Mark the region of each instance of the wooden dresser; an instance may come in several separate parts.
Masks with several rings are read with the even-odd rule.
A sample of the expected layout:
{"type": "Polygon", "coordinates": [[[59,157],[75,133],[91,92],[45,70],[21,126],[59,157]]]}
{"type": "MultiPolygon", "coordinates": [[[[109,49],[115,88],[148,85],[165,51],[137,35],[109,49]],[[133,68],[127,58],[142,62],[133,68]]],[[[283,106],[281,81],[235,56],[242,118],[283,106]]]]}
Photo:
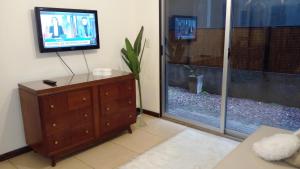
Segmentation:
{"type": "Polygon", "coordinates": [[[86,74],[50,79],[58,82],[56,87],[52,87],[45,84],[41,81],[37,81],[19,84],[19,90],[26,140],[27,144],[36,152],[47,157],[51,158],[52,166],[55,166],[57,160],[65,156],[98,144],[117,135],[123,130],[127,130],[131,133],[130,125],[136,122],[136,105],[135,82],[133,75],[129,73],[118,71],[113,71],[113,75],[104,77],[94,76],[90,74],[86,74]]]}

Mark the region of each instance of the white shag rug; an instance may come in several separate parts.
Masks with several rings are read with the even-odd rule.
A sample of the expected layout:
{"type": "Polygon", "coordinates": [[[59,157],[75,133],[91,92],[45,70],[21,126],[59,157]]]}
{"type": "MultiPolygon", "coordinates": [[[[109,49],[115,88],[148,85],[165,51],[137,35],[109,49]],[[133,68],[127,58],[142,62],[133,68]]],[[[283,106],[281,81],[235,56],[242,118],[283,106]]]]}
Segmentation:
{"type": "Polygon", "coordinates": [[[190,129],[187,129],[172,138],[142,154],[130,162],[120,167],[119,169],[210,169],[214,168],[217,164],[219,162],[239,144],[238,142],[228,139],[203,132],[190,129]]]}

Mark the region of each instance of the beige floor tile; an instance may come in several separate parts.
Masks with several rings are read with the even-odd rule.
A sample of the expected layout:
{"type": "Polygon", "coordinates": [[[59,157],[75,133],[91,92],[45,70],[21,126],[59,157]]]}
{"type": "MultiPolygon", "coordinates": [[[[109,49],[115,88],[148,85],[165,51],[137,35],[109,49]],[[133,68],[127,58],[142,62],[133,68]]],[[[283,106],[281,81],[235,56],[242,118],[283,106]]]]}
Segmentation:
{"type": "Polygon", "coordinates": [[[9,160],[17,169],[92,169],[92,167],[90,167],[79,160],[72,157],[66,159],[61,161],[58,161],[56,167],[52,167],[50,164],[50,159],[44,158],[41,156],[35,153],[31,152],[25,154],[14,158],[9,160]]]}
{"type": "Polygon", "coordinates": [[[131,127],[133,131],[137,129],[143,128],[143,127],[147,126],[148,123],[152,123],[150,122],[153,121],[159,118],[154,119],[156,118],[151,116],[145,115],[143,114],[140,119],[138,116],[137,121],[137,122],[131,126],[131,127]]]}
{"type": "Polygon", "coordinates": [[[122,146],[109,142],[108,142],[101,145],[91,149],[79,154],[75,157],[83,162],[88,165],[91,166],[96,169],[110,169],[115,168],[129,161],[138,155],[122,146]]]}
{"type": "MultiPolygon", "coordinates": [[[[121,165],[126,163],[134,158],[138,155],[161,143],[165,140],[186,129],[184,126],[174,123],[158,118],[147,115],[143,115],[142,118],[146,125],[139,123],[132,126],[133,130],[133,134],[129,134],[125,132],[119,137],[111,141],[90,149],[86,151],[59,162],[58,161],[57,166],[52,169],[111,169],[116,168],[121,165]]],[[[32,152],[30,152],[17,157],[5,162],[0,163],[0,169],[51,169],[50,160],[32,152]]]]}
{"type": "Polygon", "coordinates": [[[2,161],[4,162],[0,162],[0,169],[16,169],[16,167],[15,167],[10,163],[7,161],[2,161]]]}
{"type": "Polygon", "coordinates": [[[148,123],[153,121],[160,120],[160,118],[154,117],[149,115],[143,114],[142,117],[143,120],[148,123]]]}
{"type": "Polygon", "coordinates": [[[50,160],[43,157],[33,152],[29,152],[29,153],[24,154],[16,157],[9,160],[16,168],[21,169],[45,169],[50,167],[50,160]]]}
{"type": "Polygon", "coordinates": [[[142,153],[156,145],[157,145],[165,140],[161,137],[156,136],[145,131],[140,129],[139,129],[130,134],[125,134],[111,141],[117,144],[121,145],[137,153],[142,153]]]}
{"type": "Polygon", "coordinates": [[[146,126],[141,129],[145,130],[150,133],[164,138],[165,139],[169,138],[181,132],[185,129],[188,128],[184,126],[179,124],[168,121],[161,119],[159,120],[157,120],[153,121],[146,126]]]}
{"type": "Polygon", "coordinates": [[[78,159],[74,158],[75,157],[70,157],[70,158],[60,161],[59,161],[55,167],[49,167],[49,169],[91,169],[93,168],[89,166],[83,162],[78,159]]]}
{"type": "Polygon", "coordinates": [[[132,124],[132,129],[134,130],[146,127],[151,124],[157,121],[159,121],[162,119],[155,117],[144,114],[141,117],[141,119],[137,118],[137,122],[133,125],[132,124]]]}

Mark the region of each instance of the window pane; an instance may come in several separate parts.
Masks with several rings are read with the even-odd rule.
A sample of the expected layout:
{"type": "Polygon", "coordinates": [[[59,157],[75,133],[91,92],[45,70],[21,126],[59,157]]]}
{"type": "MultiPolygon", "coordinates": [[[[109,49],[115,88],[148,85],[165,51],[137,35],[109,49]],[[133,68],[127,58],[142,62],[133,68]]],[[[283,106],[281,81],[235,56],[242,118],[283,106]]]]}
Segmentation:
{"type": "Polygon", "coordinates": [[[219,128],[220,116],[222,76],[224,43],[224,28],[225,22],[226,4],[226,0],[166,0],[166,32],[165,43],[167,50],[166,72],[167,80],[167,96],[166,100],[167,106],[167,114],[194,122],[219,128]],[[195,27],[192,26],[196,23],[195,27]]]}
{"type": "Polygon", "coordinates": [[[233,23],[231,45],[230,70],[226,128],[232,130],[243,133],[250,134],[260,125],[265,125],[277,127],[290,130],[295,130],[300,128],[300,18],[300,0],[233,0],[233,23]]]}

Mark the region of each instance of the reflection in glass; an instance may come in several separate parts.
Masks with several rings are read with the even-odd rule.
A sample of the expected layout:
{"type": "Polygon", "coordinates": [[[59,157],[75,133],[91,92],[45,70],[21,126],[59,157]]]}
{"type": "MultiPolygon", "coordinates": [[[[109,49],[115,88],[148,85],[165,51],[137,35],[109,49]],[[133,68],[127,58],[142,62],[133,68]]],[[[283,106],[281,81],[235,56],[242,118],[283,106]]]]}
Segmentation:
{"type": "Polygon", "coordinates": [[[166,56],[167,96],[166,100],[167,114],[170,115],[217,128],[220,128],[221,94],[222,78],[225,23],[226,5],[226,0],[220,0],[216,1],[208,0],[167,0],[166,3],[165,24],[166,30],[165,45],[167,49],[166,56]]]}
{"type": "Polygon", "coordinates": [[[226,124],[227,129],[242,133],[249,134],[256,130],[259,125],[266,125],[291,130],[295,130],[300,128],[300,32],[300,1],[296,0],[233,0],[233,15],[230,64],[231,72],[229,76],[229,83],[228,100],[226,124]]]}

